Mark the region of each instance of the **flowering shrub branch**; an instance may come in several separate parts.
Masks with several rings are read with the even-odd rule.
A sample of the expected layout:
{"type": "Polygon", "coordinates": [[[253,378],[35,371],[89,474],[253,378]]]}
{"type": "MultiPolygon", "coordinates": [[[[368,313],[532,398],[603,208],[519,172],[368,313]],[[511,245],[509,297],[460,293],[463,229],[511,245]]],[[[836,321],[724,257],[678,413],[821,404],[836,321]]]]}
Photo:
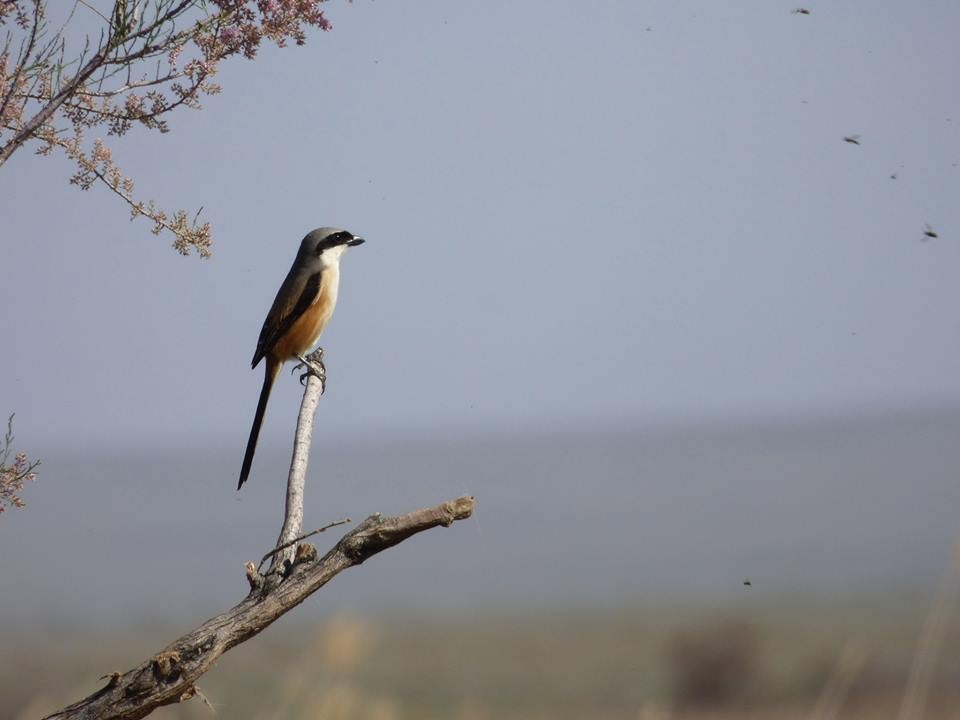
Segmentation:
{"type": "Polygon", "coordinates": [[[0,446],[0,513],[4,512],[7,506],[16,507],[23,507],[25,503],[19,496],[23,489],[25,483],[35,480],[36,475],[34,471],[41,462],[37,461],[29,462],[25,453],[21,452],[14,454],[12,464],[10,459],[14,437],[12,432],[13,414],[8,419],[7,430],[0,446]]]}
{"type": "Polygon", "coordinates": [[[124,176],[101,137],[87,142],[88,131],[99,127],[108,136],[123,136],[136,125],[163,133],[170,131],[167,115],[181,107],[200,109],[200,97],[220,93],[221,87],[212,81],[220,62],[235,55],[253,59],[264,39],[284,48],[289,42],[304,45],[309,26],[328,31],[331,27],[319,6],[327,0],[116,0],[108,13],[96,8],[96,0],[75,0],[59,28],[51,31],[46,0],[0,0],[0,29],[7,28],[0,50],[0,167],[24,144],[37,142],[36,152],[45,155],[61,149],[78,167],[70,182],[85,190],[98,183],[106,186],[130,205],[132,218],[143,215],[154,223],[154,233],[171,232],[175,249],[184,255],[194,251],[205,257],[210,255],[211,235],[209,223],[198,224],[199,212],[191,219],[183,209],[170,214],[134,197],[134,180],[124,176]],[[96,42],[86,35],[82,50],[68,58],[67,29],[80,11],[95,16],[101,32],[96,42]]]}

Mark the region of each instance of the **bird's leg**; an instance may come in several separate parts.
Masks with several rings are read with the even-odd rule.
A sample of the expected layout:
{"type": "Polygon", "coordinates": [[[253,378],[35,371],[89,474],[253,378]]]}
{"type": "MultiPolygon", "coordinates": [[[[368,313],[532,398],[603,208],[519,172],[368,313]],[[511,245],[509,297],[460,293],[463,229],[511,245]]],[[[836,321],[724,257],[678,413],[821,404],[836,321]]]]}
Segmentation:
{"type": "Polygon", "coordinates": [[[321,381],[321,394],[325,393],[326,373],[325,366],[323,362],[323,357],[324,353],[323,349],[318,347],[316,350],[307,356],[297,355],[297,358],[300,362],[292,368],[292,372],[304,367],[308,370],[299,377],[301,384],[305,384],[305,379],[311,374],[316,376],[321,381]]]}

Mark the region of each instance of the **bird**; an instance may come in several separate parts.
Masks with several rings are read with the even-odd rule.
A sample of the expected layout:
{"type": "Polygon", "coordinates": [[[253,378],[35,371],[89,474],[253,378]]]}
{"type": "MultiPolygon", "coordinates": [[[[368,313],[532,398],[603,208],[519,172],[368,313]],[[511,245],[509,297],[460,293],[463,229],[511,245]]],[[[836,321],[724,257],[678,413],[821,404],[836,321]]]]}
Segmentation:
{"type": "Polygon", "coordinates": [[[316,369],[304,356],[316,345],[334,311],[339,289],[339,263],[342,255],[348,248],[363,244],[365,240],[348,231],[331,227],[323,227],[311,231],[302,240],[295,259],[275,298],[263,324],[251,365],[255,369],[261,360],[265,360],[265,376],[242,464],[237,489],[241,488],[249,476],[261,426],[272,387],[285,361],[296,359],[303,365],[316,369]]]}
{"type": "Polygon", "coordinates": [[[859,146],[861,144],[859,140],[860,136],[855,134],[853,135],[846,136],[842,139],[847,143],[859,146]]]}

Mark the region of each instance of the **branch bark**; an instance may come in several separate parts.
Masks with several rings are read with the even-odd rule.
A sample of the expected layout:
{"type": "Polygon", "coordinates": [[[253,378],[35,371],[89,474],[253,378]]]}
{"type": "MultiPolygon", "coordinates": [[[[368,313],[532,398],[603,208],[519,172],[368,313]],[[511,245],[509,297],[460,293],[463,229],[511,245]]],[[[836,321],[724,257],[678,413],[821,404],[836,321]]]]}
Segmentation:
{"type": "MultiPolygon", "coordinates": [[[[307,374],[307,380],[298,416],[293,452],[288,477],[284,521],[275,547],[290,543],[293,539],[302,534],[305,477],[308,465],[310,447],[312,442],[313,420],[323,389],[323,382],[314,372],[307,374]]],[[[274,555],[270,571],[283,567],[286,562],[292,562],[296,549],[292,546],[274,555]]],[[[308,359],[322,362],[322,351],[318,351],[308,359]]]]}
{"type": "Polygon", "coordinates": [[[129,671],[111,675],[106,686],[84,699],[49,716],[44,720],[132,720],[145,717],[158,707],[186,700],[197,694],[196,682],[224,652],[253,637],[322,587],[339,573],[364,561],[420,532],[439,526],[445,527],[472,514],[475,505],[473,497],[466,496],[393,518],[373,514],[347,534],[322,558],[299,550],[288,574],[277,584],[263,583],[260,575],[248,573],[252,587],[248,596],[233,608],[211,619],[172,643],[155,655],[129,671]]]}

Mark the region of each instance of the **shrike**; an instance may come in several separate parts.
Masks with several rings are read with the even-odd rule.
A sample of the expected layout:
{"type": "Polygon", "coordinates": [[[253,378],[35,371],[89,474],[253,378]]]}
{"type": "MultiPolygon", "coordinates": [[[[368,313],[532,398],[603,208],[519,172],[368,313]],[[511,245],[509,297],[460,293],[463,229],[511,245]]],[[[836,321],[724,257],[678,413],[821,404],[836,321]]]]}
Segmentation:
{"type": "Polygon", "coordinates": [[[339,286],[339,260],[347,248],[362,244],[364,240],[347,231],[328,227],[312,230],[304,237],[290,271],[280,288],[262,327],[251,367],[255,368],[260,361],[265,358],[265,375],[238,482],[238,491],[249,476],[261,426],[272,387],[285,361],[295,359],[308,366],[313,365],[304,357],[317,343],[333,313],[337,299],[339,286]]]}

